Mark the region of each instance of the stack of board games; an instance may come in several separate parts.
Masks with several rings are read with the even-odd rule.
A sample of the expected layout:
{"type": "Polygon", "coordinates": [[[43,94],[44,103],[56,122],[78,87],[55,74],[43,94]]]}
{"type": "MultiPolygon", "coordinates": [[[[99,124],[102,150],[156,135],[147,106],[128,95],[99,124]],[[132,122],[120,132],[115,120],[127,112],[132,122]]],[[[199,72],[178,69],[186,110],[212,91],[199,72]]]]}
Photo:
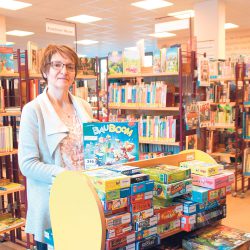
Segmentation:
{"type": "Polygon", "coordinates": [[[172,198],[191,192],[192,188],[191,173],[190,169],[182,169],[176,166],[172,166],[163,164],[152,167],[144,168],[140,170],[144,173],[149,175],[151,179],[155,181],[154,186],[154,207],[158,222],[157,225],[157,230],[158,234],[170,234],[175,232],[180,231],[181,225],[180,219],[182,215],[182,211],[183,209],[182,204],[172,201],[172,198]]]}
{"type": "Polygon", "coordinates": [[[249,249],[250,245],[250,233],[247,233],[240,230],[221,225],[216,226],[203,228],[197,231],[186,236],[182,241],[182,247],[187,250],[200,249],[207,249],[212,250],[223,249],[227,250],[238,249],[245,250],[249,249]]]}
{"type": "Polygon", "coordinates": [[[149,175],[141,173],[139,167],[125,166],[109,166],[108,169],[117,173],[117,172],[126,175],[130,178],[130,191],[129,208],[129,212],[131,216],[132,225],[135,235],[135,250],[141,250],[156,246],[160,244],[160,238],[157,232],[157,217],[154,213],[153,204],[153,197],[154,181],[149,179],[149,175]]]}
{"type": "Polygon", "coordinates": [[[193,230],[210,224],[221,219],[226,217],[226,195],[230,193],[231,189],[231,185],[234,181],[234,173],[223,170],[221,165],[216,163],[209,163],[193,160],[194,161],[181,162],[179,166],[183,169],[191,168],[192,176],[192,182],[193,186],[191,195],[184,196],[175,200],[183,204],[183,215],[181,221],[181,229],[188,232],[193,230]]]}

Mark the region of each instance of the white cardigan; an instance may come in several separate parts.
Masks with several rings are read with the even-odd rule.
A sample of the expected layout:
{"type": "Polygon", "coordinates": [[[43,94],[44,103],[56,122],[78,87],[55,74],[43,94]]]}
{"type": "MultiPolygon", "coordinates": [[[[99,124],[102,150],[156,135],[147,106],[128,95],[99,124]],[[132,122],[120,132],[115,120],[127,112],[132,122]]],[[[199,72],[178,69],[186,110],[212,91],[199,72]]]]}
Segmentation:
{"type": "MultiPolygon", "coordinates": [[[[44,242],[44,230],[51,227],[50,223],[49,208],[49,187],[52,182],[52,176],[56,176],[63,171],[59,144],[69,131],[55,111],[46,94],[47,88],[37,98],[25,105],[22,111],[19,138],[19,151],[18,149],[19,166],[22,173],[27,179],[27,185],[28,207],[26,222],[26,232],[29,233],[34,234],[36,241],[44,242]]],[[[90,105],[84,100],[69,94],[81,123],[89,122],[93,119],[92,112],[90,105]]]]}

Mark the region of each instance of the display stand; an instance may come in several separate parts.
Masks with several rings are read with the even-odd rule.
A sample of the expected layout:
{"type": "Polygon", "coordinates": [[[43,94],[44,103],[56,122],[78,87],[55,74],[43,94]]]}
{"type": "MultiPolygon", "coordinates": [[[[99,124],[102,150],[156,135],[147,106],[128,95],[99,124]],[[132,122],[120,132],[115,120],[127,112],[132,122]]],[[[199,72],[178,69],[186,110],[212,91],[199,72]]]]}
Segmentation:
{"type": "Polygon", "coordinates": [[[51,222],[53,233],[54,243],[55,249],[65,250],[72,249],[80,249],[103,250],[105,247],[105,235],[106,231],[104,214],[101,203],[93,187],[86,177],[79,172],[69,171],[65,171],[56,178],[51,190],[50,201],[50,210],[51,222]]]}
{"type": "MultiPolygon", "coordinates": [[[[82,173],[71,171],[65,171],[56,178],[51,190],[50,201],[50,210],[51,220],[54,242],[55,249],[65,250],[72,249],[82,249],[80,248],[96,250],[105,248],[106,229],[105,224],[105,219],[102,205],[96,193],[94,188],[90,182],[82,173]]],[[[131,165],[141,167],[153,166],[159,164],[169,164],[178,166],[181,161],[199,160],[214,163],[215,163],[215,160],[207,154],[198,150],[186,150],[179,154],[158,158],[128,163],[131,165]]],[[[160,235],[162,239],[165,238],[176,233],[174,230],[170,233],[160,235]]]]}

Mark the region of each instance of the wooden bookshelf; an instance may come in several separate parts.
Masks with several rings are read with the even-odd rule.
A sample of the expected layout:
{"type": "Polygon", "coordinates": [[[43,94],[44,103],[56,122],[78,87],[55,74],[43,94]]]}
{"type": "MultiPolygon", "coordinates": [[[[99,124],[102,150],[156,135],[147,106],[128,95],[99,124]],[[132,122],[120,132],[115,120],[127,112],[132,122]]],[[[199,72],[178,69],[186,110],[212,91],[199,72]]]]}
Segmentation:
{"type": "Polygon", "coordinates": [[[219,129],[234,129],[235,127],[235,125],[233,124],[223,124],[225,125],[221,124],[222,125],[217,124],[219,125],[215,125],[208,127],[208,128],[212,130],[219,129]]]}
{"type": "Polygon", "coordinates": [[[225,157],[234,157],[237,155],[235,153],[221,152],[214,152],[209,154],[212,156],[225,157]]]}
{"type": "Polygon", "coordinates": [[[41,73],[30,73],[29,76],[29,78],[42,78],[42,77],[41,73]]]}
{"type": "Polygon", "coordinates": [[[20,185],[20,187],[13,188],[8,190],[0,190],[0,195],[5,195],[10,194],[16,192],[22,191],[26,189],[25,188],[23,185],[20,185]]]}
{"type": "Polygon", "coordinates": [[[0,112],[0,117],[9,116],[17,116],[21,115],[21,111],[10,111],[8,112],[0,112]]]}
{"type": "Polygon", "coordinates": [[[234,81],[236,79],[232,77],[225,77],[227,78],[222,78],[210,79],[209,81],[210,83],[213,82],[230,81],[234,81]]]}
{"type": "Polygon", "coordinates": [[[13,149],[12,151],[8,152],[2,152],[0,153],[0,157],[5,156],[11,155],[18,154],[18,149],[13,149]]]}
{"type": "Polygon", "coordinates": [[[236,102],[224,102],[220,103],[210,103],[210,105],[217,106],[215,105],[224,104],[222,105],[229,104],[231,106],[235,106],[236,104],[236,102]]]}
{"type": "Polygon", "coordinates": [[[76,77],[76,79],[87,79],[85,80],[97,79],[97,76],[95,75],[89,75],[77,74],[76,77]]]}
{"type": "Polygon", "coordinates": [[[19,73],[0,73],[0,79],[1,77],[6,78],[15,78],[19,77],[19,73]]]}
{"type": "Polygon", "coordinates": [[[108,75],[108,79],[117,79],[128,78],[145,77],[151,77],[168,76],[178,76],[178,73],[139,73],[137,74],[116,74],[108,75]]]}
{"type": "Polygon", "coordinates": [[[113,105],[109,106],[109,109],[113,109],[113,110],[117,109],[126,110],[146,110],[163,111],[179,111],[179,107],[156,107],[144,106],[146,107],[139,106],[141,107],[135,106],[118,105],[116,106],[117,105],[113,105]]]}
{"type": "Polygon", "coordinates": [[[10,231],[14,230],[18,228],[20,228],[24,226],[25,226],[25,219],[23,219],[23,221],[12,225],[5,229],[1,230],[0,229],[0,234],[3,234],[10,231]]]}
{"type": "Polygon", "coordinates": [[[153,139],[151,140],[143,139],[139,139],[139,143],[143,144],[147,144],[162,145],[177,146],[179,146],[179,142],[166,142],[166,140],[158,140],[158,141],[153,139]]]}

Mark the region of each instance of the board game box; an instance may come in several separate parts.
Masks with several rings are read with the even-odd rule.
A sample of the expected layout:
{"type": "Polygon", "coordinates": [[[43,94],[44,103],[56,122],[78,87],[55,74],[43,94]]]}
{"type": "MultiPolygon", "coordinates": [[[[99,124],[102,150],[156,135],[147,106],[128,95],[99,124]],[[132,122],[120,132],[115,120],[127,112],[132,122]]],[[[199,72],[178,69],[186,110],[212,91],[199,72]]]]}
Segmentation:
{"type": "Polygon", "coordinates": [[[139,160],[138,126],[138,122],[103,122],[101,123],[83,123],[83,133],[84,155],[84,159],[85,169],[90,169],[97,168],[104,165],[110,165],[126,163],[126,162],[139,160]]]}

